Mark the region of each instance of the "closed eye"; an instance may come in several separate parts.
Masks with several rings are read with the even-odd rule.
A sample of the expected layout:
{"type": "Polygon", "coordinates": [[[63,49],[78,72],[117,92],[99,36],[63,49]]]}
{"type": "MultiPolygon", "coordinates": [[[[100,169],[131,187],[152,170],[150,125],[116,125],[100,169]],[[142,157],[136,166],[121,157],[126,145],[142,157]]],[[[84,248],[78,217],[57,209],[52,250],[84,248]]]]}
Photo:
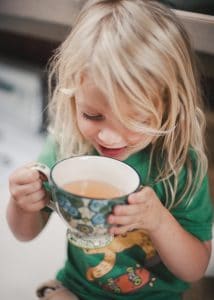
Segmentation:
{"type": "Polygon", "coordinates": [[[86,113],[82,113],[82,117],[87,120],[97,121],[101,121],[104,120],[104,116],[100,114],[94,115],[90,115],[86,113]]]}

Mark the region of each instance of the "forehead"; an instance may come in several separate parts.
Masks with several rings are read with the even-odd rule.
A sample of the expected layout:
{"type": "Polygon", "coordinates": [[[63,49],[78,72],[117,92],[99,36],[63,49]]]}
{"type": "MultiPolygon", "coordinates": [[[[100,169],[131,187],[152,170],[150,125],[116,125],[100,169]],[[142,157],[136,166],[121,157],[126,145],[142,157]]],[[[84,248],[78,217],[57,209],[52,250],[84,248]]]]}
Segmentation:
{"type": "Polygon", "coordinates": [[[83,108],[87,108],[98,111],[102,113],[109,112],[113,113],[118,116],[128,117],[133,118],[140,116],[145,118],[148,117],[148,112],[147,112],[135,104],[133,104],[125,93],[117,88],[117,94],[112,97],[98,87],[94,80],[90,76],[85,74],[82,77],[80,82],[79,91],[77,94],[77,103],[83,107],[83,108]]]}
{"type": "MultiPolygon", "coordinates": [[[[82,94],[82,96],[87,96],[87,98],[97,96],[95,97],[103,98],[103,100],[107,100],[107,98],[103,92],[101,90],[95,83],[93,79],[88,76],[84,75],[82,78],[80,86],[80,94],[82,94]]],[[[84,100],[83,98],[82,100],[84,100]]]]}
{"type": "Polygon", "coordinates": [[[97,105],[95,106],[100,107],[104,106],[105,108],[109,108],[113,110],[113,107],[118,106],[118,107],[122,106],[122,110],[130,108],[126,95],[123,93],[118,91],[117,96],[118,97],[112,97],[109,95],[99,87],[91,77],[87,75],[84,75],[81,80],[81,82],[79,88],[78,96],[78,101],[80,104],[91,105],[97,105]]]}

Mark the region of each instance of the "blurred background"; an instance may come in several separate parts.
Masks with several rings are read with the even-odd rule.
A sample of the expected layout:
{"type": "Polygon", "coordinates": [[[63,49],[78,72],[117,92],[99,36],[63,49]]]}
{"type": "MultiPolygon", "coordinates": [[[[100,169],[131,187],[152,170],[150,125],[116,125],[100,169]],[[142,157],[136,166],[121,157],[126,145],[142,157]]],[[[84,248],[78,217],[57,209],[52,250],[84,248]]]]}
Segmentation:
{"type": "MultiPolygon", "coordinates": [[[[35,300],[34,289],[43,281],[53,278],[58,268],[62,265],[65,255],[65,226],[55,214],[45,229],[33,242],[22,243],[15,240],[8,228],[5,217],[5,212],[8,199],[8,177],[12,170],[25,163],[35,159],[42,148],[45,139],[46,127],[47,85],[47,63],[56,48],[67,36],[78,12],[86,0],[65,0],[61,1],[47,0],[39,0],[35,1],[29,0],[0,0],[0,226],[1,230],[0,237],[1,252],[0,261],[0,299],[9,300],[35,300]]],[[[171,1],[163,0],[162,2],[174,9],[184,24],[191,37],[199,62],[208,125],[206,135],[208,147],[209,167],[209,178],[212,195],[214,200],[214,147],[213,143],[214,137],[214,27],[214,0],[171,1]]],[[[193,285],[191,290],[185,296],[185,300],[212,300],[214,293],[214,257],[212,257],[206,277],[193,285]]]]}

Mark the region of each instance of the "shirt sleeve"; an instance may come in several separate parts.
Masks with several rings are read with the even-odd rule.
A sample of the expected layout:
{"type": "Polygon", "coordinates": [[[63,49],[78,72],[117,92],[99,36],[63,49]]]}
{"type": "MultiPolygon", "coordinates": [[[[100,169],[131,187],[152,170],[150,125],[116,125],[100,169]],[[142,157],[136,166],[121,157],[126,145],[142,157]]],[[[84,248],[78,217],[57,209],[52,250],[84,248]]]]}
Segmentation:
{"type": "Polygon", "coordinates": [[[57,159],[57,154],[56,156],[57,148],[57,147],[53,137],[52,136],[48,136],[45,142],[42,150],[38,157],[37,161],[46,165],[50,168],[56,163],[57,159]]]}
{"type": "Polygon", "coordinates": [[[213,214],[213,210],[209,188],[208,180],[208,176],[205,176],[202,183],[200,187],[197,191],[195,195],[191,200],[189,204],[182,203],[173,209],[172,208],[172,213],[177,220],[181,225],[182,227],[202,241],[212,240],[212,228],[213,214]]]}

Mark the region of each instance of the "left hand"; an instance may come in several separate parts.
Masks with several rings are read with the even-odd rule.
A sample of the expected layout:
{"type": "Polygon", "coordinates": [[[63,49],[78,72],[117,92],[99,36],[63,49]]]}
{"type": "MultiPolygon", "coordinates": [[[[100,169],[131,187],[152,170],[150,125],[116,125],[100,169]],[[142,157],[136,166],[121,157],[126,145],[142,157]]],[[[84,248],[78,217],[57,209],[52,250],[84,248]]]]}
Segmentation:
{"type": "Polygon", "coordinates": [[[128,199],[129,204],[125,205],[118,205],[114,207],[113,213],[109,216],[108,221],[110,225],[111,223],[110,233],[116,235],[125,233],[134,229],[144,229],[149,233],[159,228],[163,220],[166,209],[163,205],[153,189],[150,187],[144,187],[141,191],[131,194],[128,199]]]}

